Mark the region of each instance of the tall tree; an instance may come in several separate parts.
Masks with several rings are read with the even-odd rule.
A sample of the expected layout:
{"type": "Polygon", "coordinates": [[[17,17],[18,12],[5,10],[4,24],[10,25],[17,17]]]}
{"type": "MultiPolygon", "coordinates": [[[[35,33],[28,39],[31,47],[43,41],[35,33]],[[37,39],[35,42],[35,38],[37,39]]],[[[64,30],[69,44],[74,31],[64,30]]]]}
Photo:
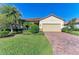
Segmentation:
{"type": "Polygon", "coordinates": [[[12,31],[13,33],[13,29],[12,25],[19,22],[17,21],[20,19],[21,15],[19,11],[18,11],[16,7],[8,5],[6,5],[0,8],[0,13],[5,15],[6,19],[5,19],[10,26],[11,33],[12,31]]]}
{"type": "Polygon", "coordinates": [[[5,30],[7,27],[7,21],[4,19],[6,19],[4,15],[5,14],[0,14],[0,30],[5,30]]]}
{"type": "Polygon", "coordinates": [[[76,18],[74,18],[70,21],[69,21],[68,25],[72,28],[70,29],[74,29],[76,27],[74,26],[76,22],[76,18]]]}

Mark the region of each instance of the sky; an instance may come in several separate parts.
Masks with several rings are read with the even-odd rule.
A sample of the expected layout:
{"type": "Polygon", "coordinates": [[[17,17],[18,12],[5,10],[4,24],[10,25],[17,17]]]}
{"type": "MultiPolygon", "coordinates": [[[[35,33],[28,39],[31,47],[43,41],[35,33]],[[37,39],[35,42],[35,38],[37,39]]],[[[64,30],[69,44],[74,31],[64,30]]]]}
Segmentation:
{"type": "Polygon", "coordinates": [[[18,9],[21,13],[22,14],[22,18],[43,18],[51,14],[55,14],[57,16],[61,18],[65,21],[68,21],[72,19],[73,18],[79,18],[79,4],[77,3],[13,3],[9,5],[13,5],[18,8],[18,9]]]}

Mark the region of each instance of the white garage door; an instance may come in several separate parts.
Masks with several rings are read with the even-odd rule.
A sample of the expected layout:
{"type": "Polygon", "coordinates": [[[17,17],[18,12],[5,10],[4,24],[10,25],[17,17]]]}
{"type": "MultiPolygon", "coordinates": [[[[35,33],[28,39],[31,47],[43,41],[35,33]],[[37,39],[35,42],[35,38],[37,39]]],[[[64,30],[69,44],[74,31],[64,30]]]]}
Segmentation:
{"type": "Polygon", "coordinates": [[[44,24],[42,25],[43,27],[43,31],[46,32],[61,32],[61,25],[59,24],[44,24]]]}

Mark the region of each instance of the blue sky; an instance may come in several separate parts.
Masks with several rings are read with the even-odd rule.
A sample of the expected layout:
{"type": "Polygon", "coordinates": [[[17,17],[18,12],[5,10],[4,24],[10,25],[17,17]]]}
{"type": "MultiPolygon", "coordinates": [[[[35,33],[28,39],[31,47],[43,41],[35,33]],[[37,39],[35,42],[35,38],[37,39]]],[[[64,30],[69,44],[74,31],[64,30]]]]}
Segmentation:
{"type": "Polygon", "coordinates": [[[62,17],[60,18],[64,19],[64,21],[68,21],[72,19],[73,18],[79,18],[79,4],[75,3],[15,3],[17,4],[13,3],[12,5],[14,5],[19,9],[22,14],[22,18],[43,18],[51,14],[51,13],[56,15],[57,16],[62,17]]]}

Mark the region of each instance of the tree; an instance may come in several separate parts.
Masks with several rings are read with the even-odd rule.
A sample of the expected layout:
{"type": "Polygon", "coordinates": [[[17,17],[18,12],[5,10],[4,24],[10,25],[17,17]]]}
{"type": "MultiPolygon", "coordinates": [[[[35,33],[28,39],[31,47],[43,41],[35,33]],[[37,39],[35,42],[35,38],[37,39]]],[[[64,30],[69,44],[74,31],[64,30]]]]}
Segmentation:
{"type": "Polygon", "coordinates": [[[34,23],[31,27],[31,30],[29,30],[33,33],[38,33],[39,31],[39,26],[35,24],[34,23]]]}
{"type": "Polygon", "coordinates": [[[5,21],[6,22],[10,25],[10,29],[12,33],[13,32],[13,28],[12,25],[19,22],[17,21],[20,19],[21,15],[17,9],[16,7],[8,5],[6,5],[0,8],[0,13],[5,15],[6,18],[5,21]]]}
{"type": "Polygon", "coordinates": [[[76,27],[74,26],[76,22],[76,18],[73,18],[70,22],[69,20],[68,27],[69,25],[71,29],[74,29],[76,27]]]}
{"type": "Polygon", "coordinates": [[[0,30],[5,30],[7,27],[7,21],[4,19],[6,19],[4,15],[5,14],[0,14],[0,30]]]}
{"type": "Polygon", "coordinates": [[[32,22],[25,22],[24,21],[23,26],[27,28],[27,30],[35,23],[32,22]]]}

